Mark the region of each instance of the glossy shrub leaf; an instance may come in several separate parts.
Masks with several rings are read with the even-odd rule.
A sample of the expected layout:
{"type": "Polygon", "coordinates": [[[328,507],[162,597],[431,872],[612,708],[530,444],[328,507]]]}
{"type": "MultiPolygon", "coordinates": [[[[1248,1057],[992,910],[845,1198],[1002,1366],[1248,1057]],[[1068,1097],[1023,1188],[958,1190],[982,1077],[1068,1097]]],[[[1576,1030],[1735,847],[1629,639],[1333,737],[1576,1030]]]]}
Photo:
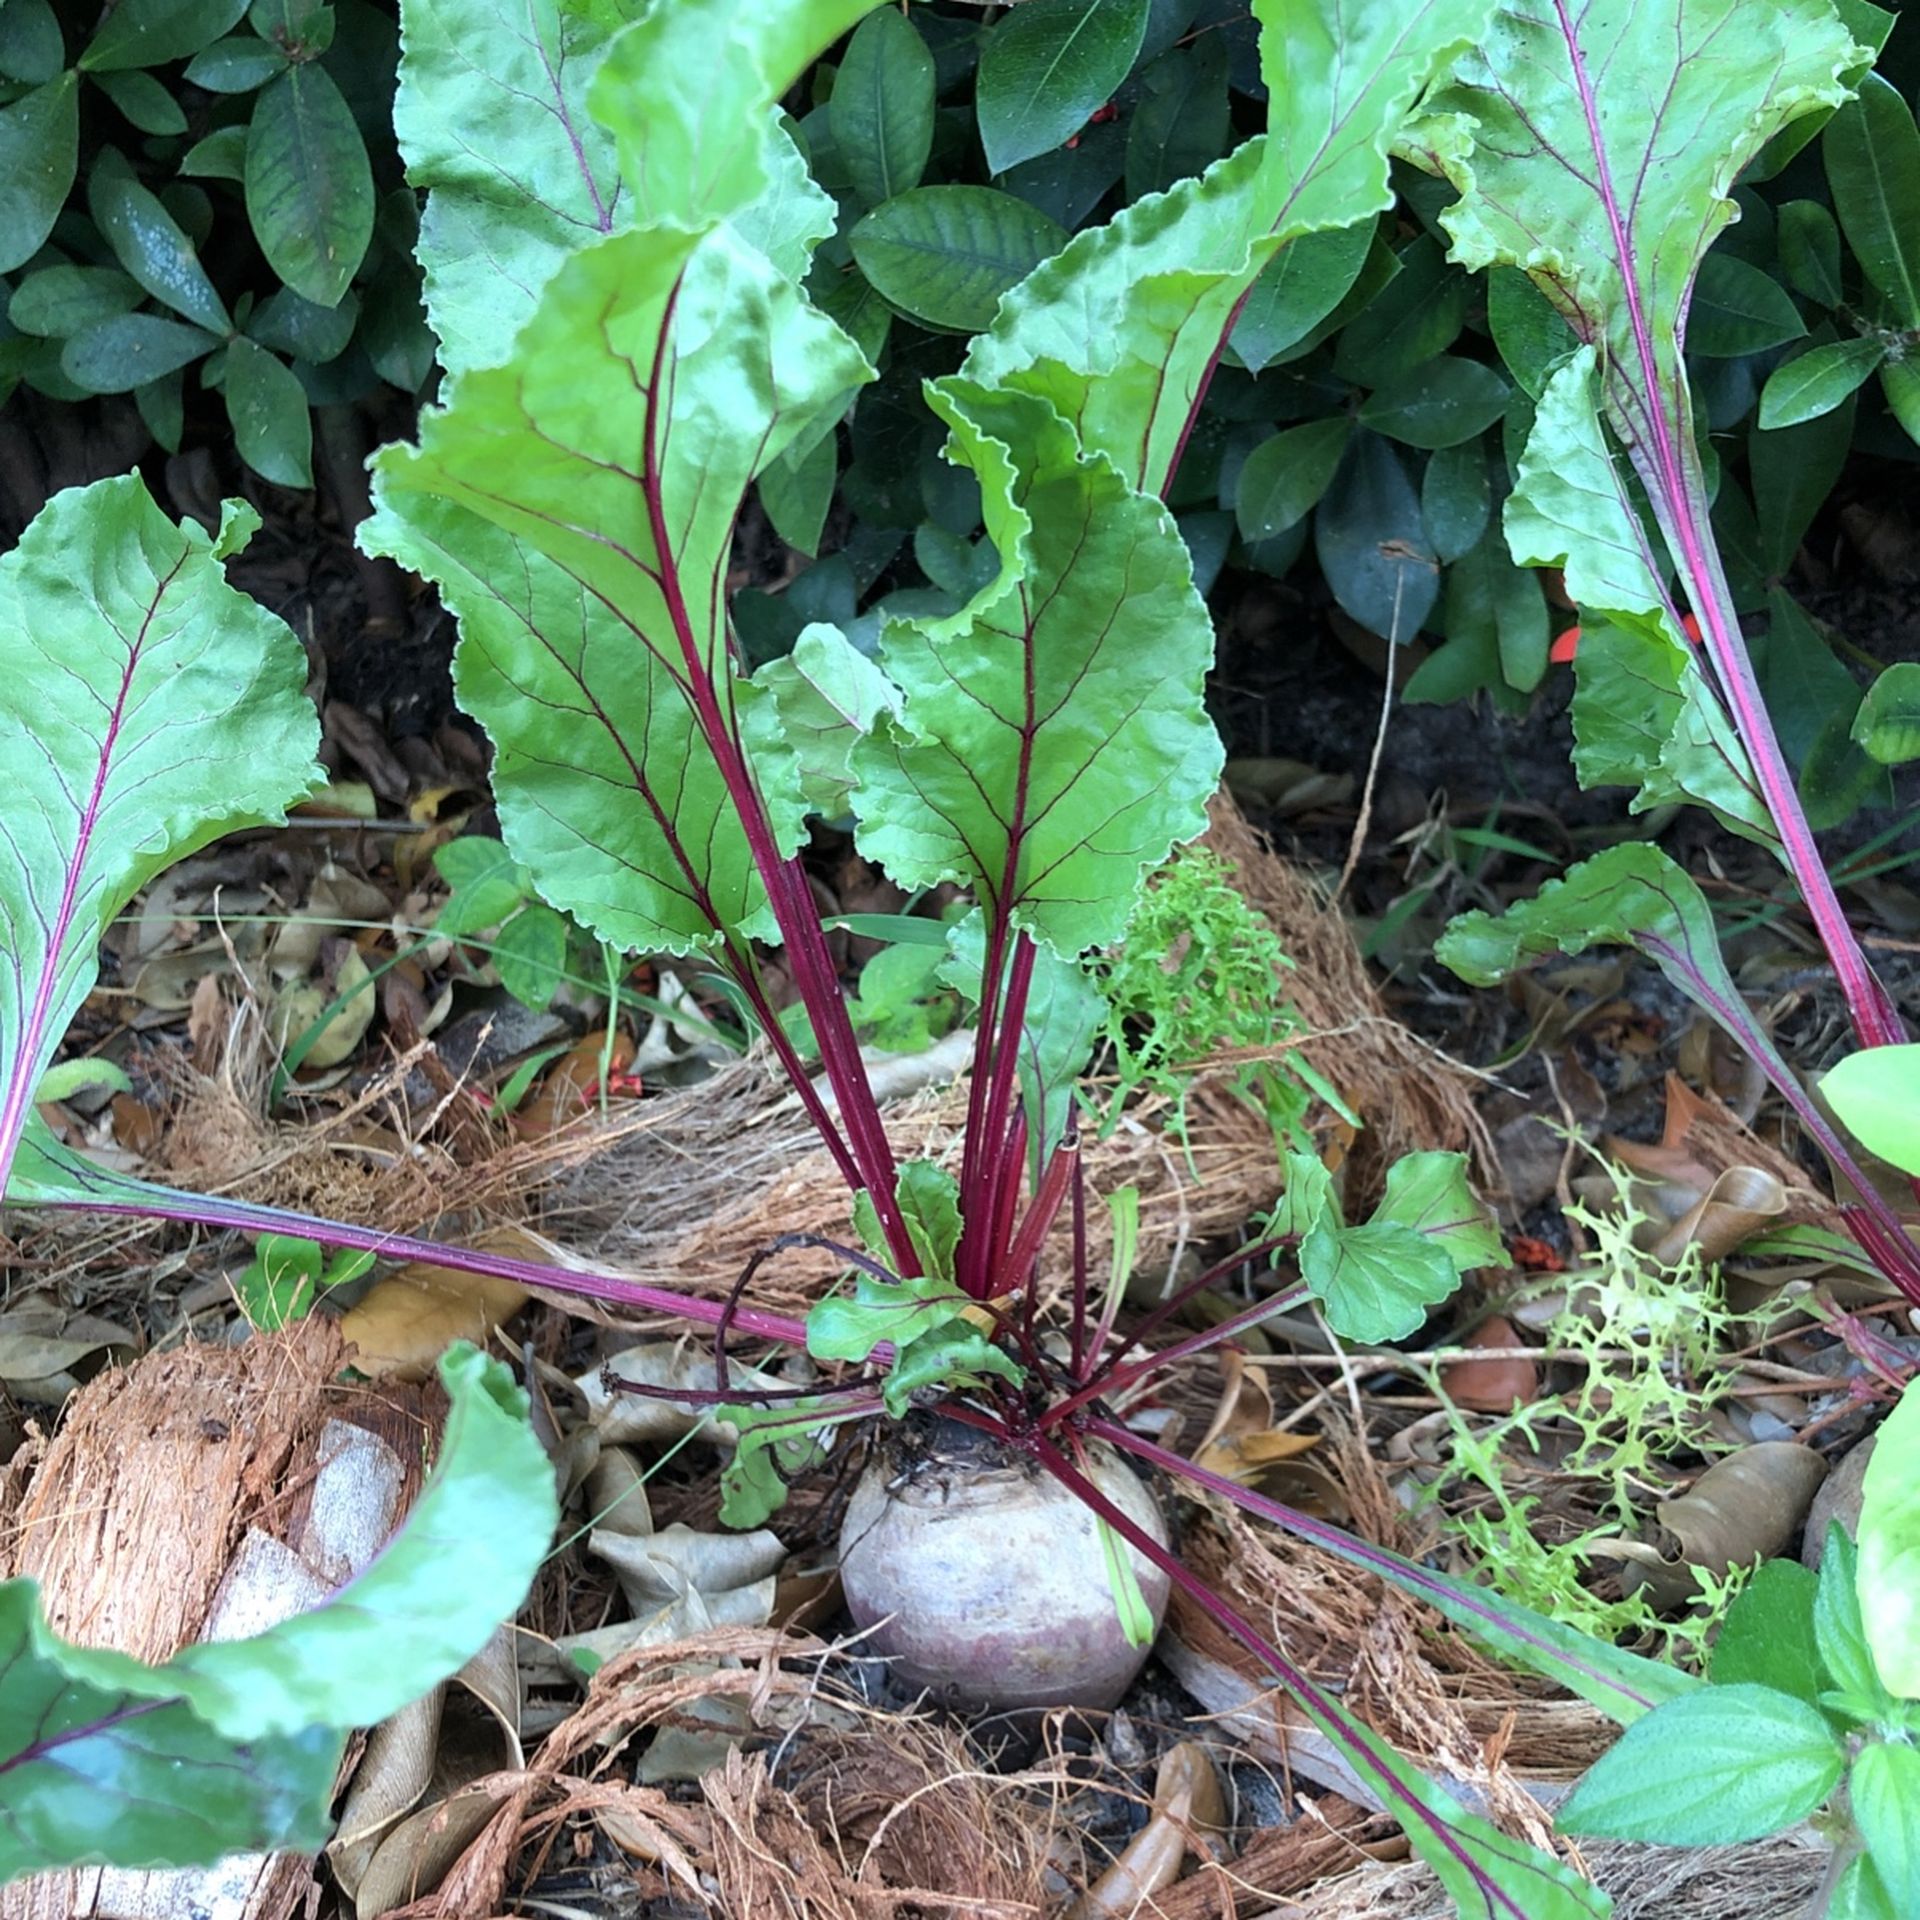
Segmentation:
{"type": "Polygon", "coordinates": [[[1510,266],[1495,266],[1486,277],[1486,291],[1489,329],[1507,367],[1524,391],[1537,401],[1544,392],[1550,377],[1580,342],[1567,320],[1524,273],[1510,266]]]}
{"type": "Polygon", "coordinates": [[[277,485],[298,488],[311,487],[311,421],[305,389],[282,361],[250,339],[240,336],[230,344],[226,356],[223,392],[238,452],[252,469],[277,485]]]}
{"type": "Polygon", "coordinates": [[[868,16],[856,29],[840,62],[828,111],[834,148],[857,197],[865,206],[874,207],[919,184],[931,150],[935,111],[935,74],[933,58],[908,14],[884,7],[868,16]]]}
{"type": "Polygon", "coordinates": [[[171,138],[187,131],[187,117],[166,87],[144,71],[95,75],[95,82],[127,121],[140,131],[162,138],[171,138]]]}
{"type": "Polygon", "coordinates": [[[317,717],[304,695],[305,655],[285,623],[227,585],[218,562],[243,544],[256,521],[248,510],[230,507],[216,543],[190,521],[175,527],[131,476],[57,494],[0,564],[0,758],[10,790],[7,860],[0,862],[0,957],[7,983],[0,995],[0,1187],[42,1067],[95,978],[98,943],[107,924],[158,871],[236,827],[278,820],[316,777],[317,717]]]}
{"type": "Polygon", "coordinates": [[[156,195],[136,181],[118,155],[107,154],[95,166],[89,185],[89,205],[95,222],[125,271],[141,286],[191,323],[217,334],[229,333],[232,324],[226,307],[207,274],[190,239],[156,195]]]}
{"type": "Polygon", "coordinates": [[[1436,452],[1423,475],[1421,493],[1422,518],[1430,543],[1442,564],[1450,565],[1478,545],[1490,522],[1492,506],[1491,480],[1485,448],[1477,441],[1468,441],[1436,452]]]}
{"type": "Polygon", "coordinates": [[[1065,230],[1028,203],[996,189],[972,186],[933,186],[914,189],[871,211],[848,234],[855,258],[869,283],[895,308],[930,325],[971,333],[991,325],[1001,296],[1066,243],[1065,230]]]}
{"type": "Polygon", "coordinates": [[[1350,227],[1391,203],[1386,151],[1433,67],[1471,42],[1486,17],[1482,6],[1433,0],[1363,0],[1344,9],[1336,41],[1316,0],[1276,0],[1263,14],[1261,70],[1268,92],[1268,131],[1162,196],[1132,205],[1105,226],[1082,233],[1009,295],[989,332],[973,343],[963,370],[987,388],[1016,384],[1045,398],[1075,424],[1087,449],[1107,453],[1124,477],[1148,492],[1164,490],[1239,302],[1283,244],[1305,234],[1350,227]]]}
{"type": "Polygon", "coordinates": [[[1853,394],[1886,358],[1885,342],[1863,338],[1820,345],[1775,369],[1762,392],[1757,424],[1763,429],[1787,428],[1830,412],[1853,394]]]}
{"type": "Polygon", "coordinates": [[[9,1881],[48,1869],[99,1861],[131,1868],[204,1865],[237,1851],[318,1850],[331,1829],[329,1805],[347,1734],[340,1728],[313,1727],[285,1736],[240,1743],[208,1726],[182,1699],[152,1692],[154,1672],[128,1660],[125,1672],[98,1672],[99,1658],[81,1659],[45,1625],[33,1582],[15,1579],[0,1589],[0,1828],[0,1879],[9,1881]]]}
{"type": "Polygon", "coordinates": [[[758,484],[758,496],[775,531],[788,545],[809,556],[817,555],[839,475],[839,450],[834,436],[829,434],[814,442],[797,460],[791,450],[762,471],[758,484]]]}
{"type": "Polygon", "coordinates": [[[1231,351],[1248,371],[1257,373],[1313,331],[1340,304],[1359,277],[1374,241],[1375,223],[1366,219],[1351,226],[1301,234],[1279,250],[1256,278],[1233,322],[1230,340],[1231,351]]]}
{"type": "Polygon", "coordinates": [[[1850,248],[1871,286],[1887,300],[1897,321],[1908,328],[1920,326],[1920,129],[1902,95],[1882,76],[1870,73],[1861,81],[1857,97],[1834,114],[1823,135],[1823,156],[1835,211],[1850,248]]]}
{"type": "Polygon", "coordinates": [[[263,88],[255,104],[246,149],[245,196],[249,219],[266,260],[293,291],[321,306],[336,305],[361,265],[372,234],[374,211],[373,177],[361,133],[335,81],[321,65],[309,62],[296,65],[263,88]]]}
{"type": "Polygon", "coordinates": [[[0,8],[0,74],[29,86],[40,86],[57,77],[65,63],[64,42],[59,21],[48,0],[7,0],[0,8]]]}
{"type": "Polygon", "coordinates": [[[1872,759],[1884,765],[1902,765],[1920,757],[1920,666],[1912,662],[1898,662],[1880,672],[1868,690],[1852,728],[1852,737],[1872,759]]]}
{"type": "Polygon", "coordinates": [[[1848,1779],[1849,1806],[1882,1889],[1894,1913],[1920,1912],[1920,1752],[1907,1744],[1881,1740],[1870,1743],[1856,1758],[1848,1779]]]}
{"type": "Polygon", "coordinates": [[[1816,1706],[1823,1683],[1814,1625],[1814,1604],[1818,1582],[1814,1572],[1794,1561],[1779,1559],[1764,1562],[1735,1598],[1712,1649],[1710,1676],[1715,1686],[1748,1683],[1764,1686],[1816,1706]]]}
{"type": "Polygon", "coordinates": [[[10,272],[34,256],[45,242],[74,182],[78,153],[78,78],[67,71],[0,109],[0,272],[10,272]]]}
{"type": "Polygon", "coordinates": [[[227,179],[237,183],[244,182],[245,152],[248,129],[242,124],[219,129],[194,144],[180,162],[180,173],[190,177],[227,179]]]}
{"type": "Polygon", "coordinates": [[[1205,801],[1218,777],[1222,752],[1200,697],[1212,650],[1211,624],[1193,585],[1185,548],[1161,503],[1134,493],[1103,458],[1083,456],[1068,427],[1039,402],[1019,393],[991,394],[956,376],[934,388],[934,405],[953,431],[952,452],[981,478],[987,533],[1002,561],[1001,577],[951,619],[887,625],[881,664],[902,694],[900,711],[854,748],[859,847],[903,886],[967,883],[999,923],[1021,926],[1066,955],[1120,938],[1142,875],[1205,826],[1205,801]],[[972,697],[951,699],[957,681],[972,697]]]}
{"type": "Polygon", "coordinates": [[[82,70],[100,72],[152,67],[187,58],[228,32],[245,14],[249,0],[122,0],[108,13],[78,62],[82,70]]]}
{"type": "Polygon", "coordinates": [[[1109,99],[1126,78],[1140,50],[1150,10],[1149,0],[1029,0],[1007,11],[983,39],[976,90],[976,118],[990,173],[996,174],[1062,145],[1109,99]]]}
{"type": "Polygon", "coordinates": [[[1851,445],[1856,404],[1849,398],[1825,413],[1792,426],[1768,430],[1754,426],[1748,434],[1748,463],[1763,560],[1772,573],[1785,573],[1839,477],[1851,445]]]}
{"type": "Polygon", "coordinates": [[[1235,499],[1236,520],[1243,538],[1249,542],[1268,539],[1287,530],[1311,511],[1331,483],[1349,439],[1352,425],[1344,415],[1287,429],[1256,446],[1241,467],[1235,499]]]}
{"type": "Polygon", "coordinates": [[[1230,136],[1229,56],[1225,41],[1215,33],[1163,55],[1141,74],[1140,93],[1129,120],[1124,177],[1128,200],[1165,191],[1181,179],[1198,175],[1219,156],[1230,136]]]}
{"type": "Polygon", "coordinates": [[[134,312],[81,327],[65,344],[61,353],[62,372],[86,393],[128,392],[199,360],[221,343],[216,335],[157,314],[134,312]]]}
{"type": "Polygon", "coordinates": [[[1788,287],[1822,308],[1837,308],[1843,301],[1840,233],[1831,210],[1818,201],[1799,199],[1779,207],[1776,217],[1776,243],[1788,287]]]}
{"type": "Polygon", "coordinates": [[[1477,436],[1505,413],[1512,391],[1496,371],[1480,362],[1442,354],[1371,393],[1358,410],[1361,423],[1390,438],[1415,447],[1432,450],[1452,447],[1477,436]]]}
{"type": "Polygon", "coordinates": [[[1845,1753],[1821,1714],[1805,1702],[1755,1684],[1708,1688],[1660,1707],[1634,1724],[1585,1776],[1555,1818],[1567,1833],[1681,1845],[1729,1845],[1760,1838],[1817,1812],[1838,1784],[1845,1766],[1845,1753]]]}
{"type": "Polygon", "coordinates": [[[1347,614],[1370,630],[1401,645],[1424,625],[1438,595],[1439,563],[1428,546],[1418,498],[1397,453],[1384,439],[1364,430],[1354,434],[1339,469],[1314,517],[1315,550],[1330,587],[1347,614]]]}
{"type": "Polygon", "coordinates": [[[1485,539],[1453,563],[1446,581],[1445,624],[1449,647],[1466,644],[1498,661],[1501,682],[1519,692],[1530,693],[1544,677],[1550,660],[1551,624],[1537,574],[1513,565],[1497,539],[1485,539]]]}
{"type": "Polygon", "coordinates": [[[1472,293],[1466,278],[1448,266],[1440,243],[1424,233],[1399,251],[1400,272],[1342,331],[1335,348],[1334,371],[1359,385],[1389,385],[1450,347],[1462,331],[1472,293]]]}
{"type": "Polygon", "coordinates": [[[1702,260],[1687,315],[1687,339],[1690,350],[1703,357],[1734,357],[1766,350],[1804,336],[1806,328],[1788,293],[1765,272],[1725,250],[1715,250],[1702,260]]]}
{"type": "Polygon", "coordinates": [[[194,84],[217,93],[242,93],[254,91],[287,69],[289,62],[283,50],[269,41],[248,33],[221,39],[200,50],[188,64],[185,77],[194,84]]]}
{"type": "Polygon", "coordinates": [[[1862,1050],[1844,1057],[1821,1082],[1824,1096],[1853,1135],[1874,1154],[1907,1172],[1920,1177],[1920,1045],[1908,1044],[1862,1050]]]}
{"type": "Polygon", "coordinates": [[[61,265],[43,268],[23,277],[15,288],[7,309],[7,319],[23,333],[64,339],[90,323],[124,314],[140,303],[144,290],[117,268],[61,265]]]}
{"type": "Polygon", "coordinates": [[[1880,1679],[1894,1697],[1909,1700],[1920,1698],[1920,1394],[1909,1387],[1881,1426],[1864,1477],[1862,1506],[1858,1524],[1856,1586],[1864,1630],[1880,1679]]]}
{"type": "Polygon", "coordinates": [[[333,307],[321,307],[284,287],[260,303],[249,316],[245,330],[248,337],[273,351],[314,364],[323,363],[343,352],[353,337],[360,305],[350,293],[333,307]]]}

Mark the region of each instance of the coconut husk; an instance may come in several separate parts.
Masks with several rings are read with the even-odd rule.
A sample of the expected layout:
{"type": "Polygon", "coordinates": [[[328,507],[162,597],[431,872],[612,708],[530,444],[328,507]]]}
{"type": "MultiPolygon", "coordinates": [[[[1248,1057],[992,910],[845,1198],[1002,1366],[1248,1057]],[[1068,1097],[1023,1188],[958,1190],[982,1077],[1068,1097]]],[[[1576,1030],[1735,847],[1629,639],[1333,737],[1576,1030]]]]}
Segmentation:
{"type": "MultiPolygon", "coordinates": [[[[0,1525],[0,1577],[37,1579],[50,1625],[69,1639],[160,1661],[197,1639],[258,1629],[319,1600],[374,1551],[418,1490],[423,1433],[438,1422],[437,1390],[397,1389],[369,1395],[332,1384],[344,1358],[338,1333],[321,1320],[232,1346],[184,1345],[101,1375],[82,1389],[0,1525]],[[314,1494],[327,1472],[324,1512],[314,1494]]],[[[80,1871],[39,1875],[0,1890],[0,1920],[66,1920],[80,1912],[109,1920],[170,1920],[212,1907],[245,1920],[284,1920],[304,1898],[312,1873],[304,1858],[255,1856],[202,1874],[80,1871]]]]}
{"type": "MultiPolygon", "coordinates": [[[[1822,1881],[1830,1854],[1826,1846],[1804,1834],[1788,1833],[1733,1847],[1686,1849],[1611,1842],[1585,1844],[1581,1858],[1594,1881],[1614,1899],[1614,1920],[1799,1920],[1822,1881]]],[[[1255,1920],[1456,1920],[1457,1910],[1429,1869],[1417,1862],[1367,1863],[1260,1914],[1255,1920]]]]}

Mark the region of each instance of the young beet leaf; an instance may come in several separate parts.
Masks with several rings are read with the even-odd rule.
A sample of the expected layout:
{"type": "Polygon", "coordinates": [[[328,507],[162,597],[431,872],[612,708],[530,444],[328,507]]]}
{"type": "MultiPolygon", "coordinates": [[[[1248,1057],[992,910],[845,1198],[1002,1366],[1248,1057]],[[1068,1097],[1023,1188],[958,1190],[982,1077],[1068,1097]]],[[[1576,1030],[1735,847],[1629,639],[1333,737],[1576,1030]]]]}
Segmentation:
{"type": "MultiPolygon", "coordinates": [[[[1461,199],[1441,214],[1459,260],[1474,268],[1505,264],[1524,270],[1595,354],[1563,367],[1529,449],[1532,483],[1517,491],[1507,522],[1517,559],[1604,562],[1605,580],[1588,575],[1595,608],[1616,621],[1615,648],[1633,647],[1661,685],[1648,724],[1672,729],[1640,767],[1651,798],[1680,789],[1700,796],[1741,829],[1763,835],[1750,795],[1757,788],[1786,860],[1808,901],[1864,1044],[1898,1042],[1902,1027],[1850,930],[1814,843],[1745,649],[1709,522],[1709,499],[1683,355],[1690,291],[1713,239],[1736,215],[1730,192],[1737,174],[1784,127],[1843,102],[1871,50],[1857,46],[1829,0],[1751,7],[1738,0],[1667,0],[1575,7],[1566,0],[1506,0],[1480,50],[1459,61],[1453,83],[1433,96],[1406,146],[1459,187],[1461,199]],[[1650,505],[1749,766],[1735,759],[1689,676],[1677,613],[1624,486],[1590,416],[1596,409],[1625,451],[1650,505]]],[[[1609,763],[1615,779],[1643,754],[1592,742],[1586,748],[1609,763]]]]}
{"type": "MultiPolygon", "coordinates": [[[[1005,296],[993,327],[974,342],[962,371],[985,388],[1013,386],[1049,399],[1091,452],[1105,453],[1142,492],[1164,493],[1236,319],[1279,249],[1301,237],[1350,226],[1392,205],[1386,153],[1430,74],[1481,36],[1491,0],[1404,0],[1404,4],[1350,4],[1331,11],[1322,0],[1267,0],[1255,10],[1261,22],[1261,69],[1269,94],[1269,129],[1195,177],[1130,206],[1107,225],[1082,234],[1005,296]]],[[[1327,288],[1327,309],[1346,291],[1338,280],[1327,288]]]]}
{"type": "Polygon", "coordinates": [[[98,945],[110,920],[165,867],[235,828],[275,820],[317,780],[318,721],[303,694],[306,662],[285,623],[228,587],[219,563],[246,543],[258,521],[249,509],[229,505],[217,538],[165,518],[137,478],[122,477],[56,495],[0,565],[0,695],[9,718],[2,735],[8,797],[0,830],[0,1192],[4,1192],[42,1069],[96,979],[98,945]]]}

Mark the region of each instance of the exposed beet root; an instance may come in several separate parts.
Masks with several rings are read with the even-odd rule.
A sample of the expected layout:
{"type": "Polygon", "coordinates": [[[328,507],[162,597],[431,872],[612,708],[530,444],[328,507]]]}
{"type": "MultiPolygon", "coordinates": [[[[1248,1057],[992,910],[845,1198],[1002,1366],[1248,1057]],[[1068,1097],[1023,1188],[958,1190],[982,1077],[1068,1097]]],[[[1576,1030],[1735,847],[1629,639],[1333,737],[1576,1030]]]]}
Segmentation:
{"type": "MultiPolygon", "coordinates": [[[[896,1681],[954,1705],[1002,1710],[1066,1706],[1101,1708],[1115,1705],[1146,1659],[1147,1648],[1129,1645],[1118,1617],[1095,1517],[1079,1500],[1020,1455],[957,1421],[913,1422],[885,1440],[852,1496],[840,1535],[840,1564],[847,1604],[870,1652],[888,1658],[896,1681]]],[[[1108,1499],[1165,1545],[1167,1521],[1147,1486],[1110,1448],[1098,1442],[1088,1447],[1084,1469],[1108,1499]]],[[[1127,1549],[1157,1630],[1170,1585],[1165,1574],[1127,1549]]]]}

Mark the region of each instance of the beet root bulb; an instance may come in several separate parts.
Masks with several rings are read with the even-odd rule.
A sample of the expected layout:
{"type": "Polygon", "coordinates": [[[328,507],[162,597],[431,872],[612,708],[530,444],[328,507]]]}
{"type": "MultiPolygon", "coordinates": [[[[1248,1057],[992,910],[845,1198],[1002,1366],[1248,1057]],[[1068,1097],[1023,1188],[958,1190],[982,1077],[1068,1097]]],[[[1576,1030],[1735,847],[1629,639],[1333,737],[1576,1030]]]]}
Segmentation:
{"type": "MultiPolygon", "coordinates": [[[[940,1422],[890,1435],[855,1488],[840,1534],[840,1565],[846,1601],[868,1652],[888,1659],[895,1680],[953,1706],[1004,1711],[1068,1706],[1098,1709],[1114,1706],[1146,1660],[1148,1647],[1130,1645],[1118,1615],[1096,1517],[1078,1498],[1028,1460],[958,1422],[940,1422]]],[[[1096,1443],[1087,1449],[1084,1471],[1107,1500],[1164,1547],[1169,1539],[1165,1517],[1147,1486],[1114,1451],[1096,1443]]],[[[1170,1590],[1167,1575],[1124,1545],[1157,1632],[1170,1590]]]]}

